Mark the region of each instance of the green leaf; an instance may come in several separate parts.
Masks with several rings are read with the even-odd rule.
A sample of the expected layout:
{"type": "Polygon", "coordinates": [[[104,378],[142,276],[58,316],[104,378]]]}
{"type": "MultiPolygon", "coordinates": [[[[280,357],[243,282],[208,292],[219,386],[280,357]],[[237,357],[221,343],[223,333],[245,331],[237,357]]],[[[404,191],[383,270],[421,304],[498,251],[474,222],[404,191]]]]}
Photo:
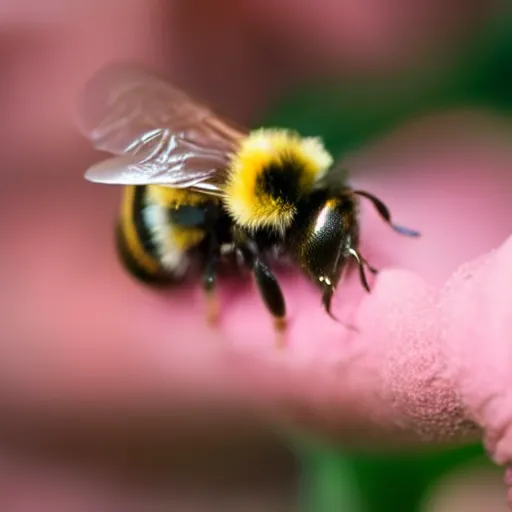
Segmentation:
{"type": "Polygon", "coordinates": [[[504,115],[509,115],[512,108],[512,25],[510,16],[501,16],[480,33],[475,35],[456,55],[442,63],[434,59],[399,74],[378,76],[327,83],[306,84],[282,98],[262,120],[261,125],[290,127],[305,135],[321,136],[329,150],[336,155],[358,149],[374,139],[382,136],[409,120],[432,112],[460,107],[486,107],[504,115]]]}

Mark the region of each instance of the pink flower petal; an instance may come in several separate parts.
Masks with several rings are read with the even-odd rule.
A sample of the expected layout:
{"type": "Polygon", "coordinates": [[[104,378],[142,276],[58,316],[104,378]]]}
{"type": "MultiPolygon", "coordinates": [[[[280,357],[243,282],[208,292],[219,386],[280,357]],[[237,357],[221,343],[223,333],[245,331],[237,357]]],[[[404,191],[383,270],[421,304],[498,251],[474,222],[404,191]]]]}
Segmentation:
{"type": "MultiPolygon", "coordinates": [[[[365,296],[354,274],[341,285],[336,296],[335,311],[341,318],[362,327],[359,335],[334,323],[323,314],[314,291],[298,281],[285,284],[287,294],[292,297],[292,321],[289,345],[284,353],[272,350],[271,330],[256,296],[246,297],[232,305],[226,330],[238,352],[236,362],[250,384],[251,396],[259,396],[267,407],[270,402],[280,416],[291,417],[302,425],[344,440],[360,441],[393,433],[397,442],[460,441],[478,437],[487,424],[480,421],[475,402],[467,401],[467,392],[462,386],[471,379],[472,368],[479,365],[481,351],[491,348],[476,331],[467,332],[478,317],[480,329],[488,329],[486,319],[475,309],[487,292],[482,286],[487,280],[468,289],[464,276],[485,271],[487,260],[509,262],[507,244],[486,257],[485,252],[499,246],[511,231],[506,220],[510,212],[510,203],[503,192],[510,181],[510,157],[498,138],[489,136],[491,124],[479,118],[461,128],[460,120],[448,118],[433,133],[424,122],[417,131],[428,141],[425,147],[414,145],[406,152],[398,153],[397,171],[385,173],[386,181],[379,182],[379,175],[367,176],[368,188],[389,200],[395,218],[422,231],[424,236],[420,241],[400,238],[364,207],[363,251],[377,267],[408,267],[418,273],[389,269],[380,273],[369,296],[365,296]],[[466,360],[447,350],[453,343],[454,349],[475,355],[467,364],[464,382],[456,369],[466,360]],[[450,278],[463,256],[474,259],[450,278]],[[247,330],[246,302],[251,300],[251,329],[247,330]],[[458,137],[445,137],[455,126],[459,126],[458,137]],[[456,318],[447,333],[446,318],[456,318]],[[450,337],[455,331],[473,339],[469,345],[461,334],[450,337]],[[482,169],[494,170],[482,180],[482,169]],[[476,138],[473,130],[479,126],[482,131],[476,138]],[[465,309],[466,300],[475,306],[465,309]],[[402,208],[396,213],[394,201],[402,208]],[[442,287],[447,278],[451,284],[442,287]]],[[[486,302],[488,310],[507,312],[510,308],[507,296],[499,294],[499,281],[497,277],[490,285],[497,293],[486,302]]],[[[511,345],[501,345],[502,349],[491,356],[501,360],[511,345]]],[[[492,388],[480,386],[483,397],[488,398],[492,388]]],[[[508,385],[506,379],[498,378],[497,387],[508,385]]],[[[501,412],[508,418],[510,408],[502,407],[501,412]]],[[[507,283],[507,272],[496,272],[507,283]]],[[[495,378],[494,372],[487,372],[488,378],[495,378]]]]}
{"type": "MultiPolygon", "coordinates": [[[[422,280],[411,273],[397,270],[383,271],[371,295],[363,298],[355,324],[365,326],[357,334],[335,324],[323,326],[322,317],[313,312],[297,318],[290,337],[294,342],[283,351],[255,349],[256,339],[251,343],[247,333],[243,348],[238,347],[235,361],[246,383],[250,383],[250,395],[259,397],[264,407],[272,404],[273,413],[333,438],[368,444],[370,440],[394,439],[396,443],[425,442],[444,442],[475,438],[479,431],[470,418],[455,386],[447,371],[439,319],[438,294],[422,280]]],[[[243,336],[243,325],[233,334],[233,340],[243,336]]]]}
{"type": "Polygon", "coordinates": [[[512,237],[506,243],[475,265],[463,267],[450,281],[445,288],[441,302],[448,364],[459,391],[472,415],[485,430],[487,448],[499,464],[512,463],[512,291],[509,285],[512,281],[512,237]]]}
{"type": "Polygon", "coordinates": [[[0,236],[10,250],[4,254],[0,274],[3,290],[0,377],[1,400],[29,408],[41,403],[60,404],[61,411],[102,406],[115,414],[126,406],[144,411],[148,403],[164,409],[215,400],[215,404],[259,405],[281,418],[343,440],[364,443],[454,442],[477,438],[482,427],[497,440],[487,443],[499,462],[507,462],[509,403],[506,359],[507,295],[509,244],[502,245],[510,233],[510,152],[501,141],[503,127],[477,118],[471,122],[444,118],[406,131],[351,163],[360,185],[374,192],[389,204],[396,221],[422,231],[421,240],[406,239],[389,230],[365,202],[362,214],[364,255],[382,271],[366,295],[353,272],[339,288],[333,305],[337,316],[360,329],[357,333],[331,320],[321,309],[318,291],[297,275],[281,276],[290,311],[290,327],[286,349],[276,351],[270,318],[250,283],[221,282],[222,319],[217,332],[204,325],[204,304],[199,288],[173,291],[163,296],[141,287],[124,274],[115,257],[111,227],[117,207],[117,190],[84,184],[78,167],[75,180],[52,185],[19,183],[0,206],[3,218],[11,215],[12,221],[2,224],[0,236]],[[475,261],[450,278],[461,263],[475,261]]]}

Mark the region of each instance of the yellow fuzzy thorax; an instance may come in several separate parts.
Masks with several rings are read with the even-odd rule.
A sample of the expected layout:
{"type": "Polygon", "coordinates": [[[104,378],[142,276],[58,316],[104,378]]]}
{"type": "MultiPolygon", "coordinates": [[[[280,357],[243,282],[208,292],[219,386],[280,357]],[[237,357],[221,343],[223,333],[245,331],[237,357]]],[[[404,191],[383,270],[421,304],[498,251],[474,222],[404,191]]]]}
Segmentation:
{"type": "Polygon", "coordinates": [[[296,180],[295,185],[301,196],[309,193],[315,184],[325,173],[332,163],[332,158],[318,138],[302,138],[296,133],[280,129],[262,129],[251,132],[241,144],[238,152],[233,156],[229,169],[229,175],[225,189],[225,205],[235,222],[248,229],[269,228],[283,232],[292,222],[297,209],[294,202],[269,193],[263,190],[259,181],[263,174],[272,168],[274,172],[287,172],[291,163],[294,169],[294,175],[290,174],[289,180],[296,180]]]}

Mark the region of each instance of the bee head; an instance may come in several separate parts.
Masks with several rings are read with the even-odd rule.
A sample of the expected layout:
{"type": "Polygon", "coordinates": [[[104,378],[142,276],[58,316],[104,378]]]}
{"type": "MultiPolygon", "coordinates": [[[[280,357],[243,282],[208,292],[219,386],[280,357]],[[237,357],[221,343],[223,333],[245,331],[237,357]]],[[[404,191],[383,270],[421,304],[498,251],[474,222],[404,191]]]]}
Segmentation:
{"type": "Polygon", "coordinates": [[[237,154],[233,156],[229,170],[229,177],[225,191],[225,207],[238,225],[253,231],[261,228],[265,228],[283,233],[292,223],[297,211],[297,206],[301,199],[311,193],[315,184],[325,173],[332,163],[332,158],[317,138],[302,138],[295,133],[286,130],[262,129],[253,132],[243,141],[237,154]]]}
{"type": "Polygon", "coordinates": [[[347,192],[343,192],[337,196],[331,197],[328,192],[321,190],[315,192],[299,205],[298,213],[295,221],[287,233],[287,250],[302,269],[324,292],[324,304],[329,312],[331,298],[340,279],[350,254],[349,249],[356,247],[358,242],[358,235],[357,204],[354,195],[347,192]]]}

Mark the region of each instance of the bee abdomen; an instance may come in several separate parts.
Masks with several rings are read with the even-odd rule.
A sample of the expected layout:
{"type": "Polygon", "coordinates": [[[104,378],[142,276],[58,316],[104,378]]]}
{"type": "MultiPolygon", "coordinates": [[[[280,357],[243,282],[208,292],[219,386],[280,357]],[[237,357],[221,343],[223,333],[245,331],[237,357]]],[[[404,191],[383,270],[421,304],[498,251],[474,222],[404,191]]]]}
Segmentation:
{"type": "Polygon", "coordinates": [[[163,284],[169,281],[170,277],[162,273],[158,260],[152,258],[145,261],[136,255],[131,247],[123,230],[122,219],[116,224],[115,235],[116,246],[118,255],[125,269],[134,277],[140,281],[148,284],[155,285],[163,284]]]}
{"type": "Polygon", "coordinates": [[[164,265],[162,251],[155,233],[155,227],[148,223],[146,212],[147,206],[147,186],[127,186],[124,190],[124,194],[120,216],[116,228],[116,238],[117,250],[122,263],[128,272],[140,281],[153,284],[163,284],[180,278],[185,262],[185,254],[177,263],[175,268],[164,265]],[[178,269],[178,263],[182,266],[178,269]]]}
{"type": "Polygon", "coordinates": [[[190,261],[189,251],[200,243],[203,239],[205,235],[205,231],[200,227],[194,227],[182,226],[172,221],[172,216],[167,208],[157,203],[153,203],[149,202],[145,207],[143,213],[144,222],[150,232],[151,240],[159,262],[164,271],[171,273],[177,278],[183,277],[189,266],[190,261]]]}

